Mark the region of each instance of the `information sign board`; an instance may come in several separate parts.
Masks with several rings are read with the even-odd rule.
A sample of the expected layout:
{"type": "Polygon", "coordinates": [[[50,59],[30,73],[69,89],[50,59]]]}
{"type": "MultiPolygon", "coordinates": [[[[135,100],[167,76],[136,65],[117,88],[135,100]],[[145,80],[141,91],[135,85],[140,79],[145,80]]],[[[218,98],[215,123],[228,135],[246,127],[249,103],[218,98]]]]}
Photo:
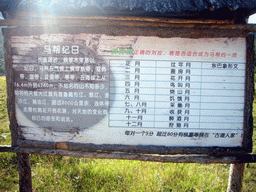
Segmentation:
{"type": "Polygon", "coordinates": [[[19,133],[18,139],[26,141],[53,142],[60,142],[101,145],[140,146],[152,146],[169,148],[176,147],[214,147],[235,148],[243,146],[246,75],[246,37],[234,37],[202,38],[198,39],[173,37],[163,38],[152,36],[114,36],[103,34],[96,34],[80,33],[74,34],[52,33],[44,33],[33,35],[10,35],[10,43],[12,58],[12,63],[10,68],[13,72],[13,94],[15,98],[15,112],[19,133]]]}

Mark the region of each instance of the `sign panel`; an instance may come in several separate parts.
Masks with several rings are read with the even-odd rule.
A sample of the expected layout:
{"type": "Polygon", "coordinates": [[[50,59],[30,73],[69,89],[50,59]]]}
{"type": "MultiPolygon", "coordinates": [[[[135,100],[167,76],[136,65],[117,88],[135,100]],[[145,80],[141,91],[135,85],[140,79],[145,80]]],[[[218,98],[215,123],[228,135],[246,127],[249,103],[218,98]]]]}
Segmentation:
{"type": "Polygon", "coordinates": [[[149,145],[171,147],[242,147],[244,123],[246,54],[246,39],[242,37],[226,38],[205,38],[197,39],[173,37],[169,38],[134,36],[110,36],[102,34],[62,34],[58,33],[24,36],[11,36],[11,42],[14,77],[14,90],[17,121],[23,140],[30,140],[56,142],[67,142],[87,144],[149,145]]]}

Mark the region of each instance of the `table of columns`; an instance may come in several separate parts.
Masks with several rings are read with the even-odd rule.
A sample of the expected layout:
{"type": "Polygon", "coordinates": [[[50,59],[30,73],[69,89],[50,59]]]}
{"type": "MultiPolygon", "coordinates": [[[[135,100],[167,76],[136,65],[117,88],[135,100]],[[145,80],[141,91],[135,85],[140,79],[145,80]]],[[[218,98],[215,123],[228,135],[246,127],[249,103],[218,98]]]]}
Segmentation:
{"type": "Polygon", "coordinates": [[[112,103],[109,114],[109,127],[142,128],[188,129],[243,129],[244,96],[245,76],[245,63],[238,63],[206,62],[172,61],[140,60],[110,60],[110,70],[112,74],[110,77],[110,103],[112,103]]]}

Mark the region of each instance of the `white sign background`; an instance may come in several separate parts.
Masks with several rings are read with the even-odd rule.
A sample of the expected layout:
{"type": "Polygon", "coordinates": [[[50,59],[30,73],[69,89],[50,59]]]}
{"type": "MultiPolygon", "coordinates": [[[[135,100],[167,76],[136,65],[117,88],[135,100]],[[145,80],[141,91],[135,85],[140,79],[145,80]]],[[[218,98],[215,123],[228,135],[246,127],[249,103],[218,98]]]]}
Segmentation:
{"type": "MultiPolygon", "coordinates": [[[[59,142],[68,142],[104,144],[141,145],[174,146],[206,146],[232,147],[241,146],[243,130],[244,96],[245,79],[246,43],[245,38],[206,38],[198,39],[176,38],[140,37],[131,36],[115,37],[103,35],[77,34],[79,35],[72,35],[74,39],[85,39],[88,47],[93,47],[92,39],[96,37],[99,39],[96,46],[96,53],[103,58],[108,65],[111,73],[110,78],[109,97],[111,105],[107,115],[94,125],[77,133],[54,131],[39,126],[36,121],[32,121],[24,115],[24,109],[18,107],[17,99],[16,115],[18,123],[22,130],[23,137],[28,140],[33,140],[59,142]]],[[[38,45],[33,36],[20,37],[14,36],[11,44],[21,56],[13,55],[13,62],[14,70],[18,68],[17,66],[26,64],[22,58],[38,45]],[[20,49],[16,39],[23,39],[25,48],[20,49]]],[[[50,35],[40,35],[41,43],[62,44],[68,36],[56,34],[50,35]]],[[[95,118],[90,114],[85,114],[87,118],[95,118]]]]}

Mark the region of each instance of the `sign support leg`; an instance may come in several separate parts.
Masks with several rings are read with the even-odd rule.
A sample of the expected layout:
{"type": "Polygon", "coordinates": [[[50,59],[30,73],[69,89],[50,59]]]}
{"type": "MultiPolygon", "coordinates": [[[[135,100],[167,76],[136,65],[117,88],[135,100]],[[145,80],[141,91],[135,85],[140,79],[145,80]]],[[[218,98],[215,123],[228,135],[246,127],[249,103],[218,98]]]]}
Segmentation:
{"type": "Polygon", "coordinates": [[[21,153],[17,153],[18,166],[19,176],[19,180],[20,192],[32,192],[32,185],[31,172],[31,168],[29,160],[29,154],[21,153]]]}
{"type": "Polygon", "coordinates": [[[233,163],[235,164],[231,164],[230,170],[229,181],[227,192],[241,192],[242,186],[243,175],[245,164],[243,163],[233,163]]]}

